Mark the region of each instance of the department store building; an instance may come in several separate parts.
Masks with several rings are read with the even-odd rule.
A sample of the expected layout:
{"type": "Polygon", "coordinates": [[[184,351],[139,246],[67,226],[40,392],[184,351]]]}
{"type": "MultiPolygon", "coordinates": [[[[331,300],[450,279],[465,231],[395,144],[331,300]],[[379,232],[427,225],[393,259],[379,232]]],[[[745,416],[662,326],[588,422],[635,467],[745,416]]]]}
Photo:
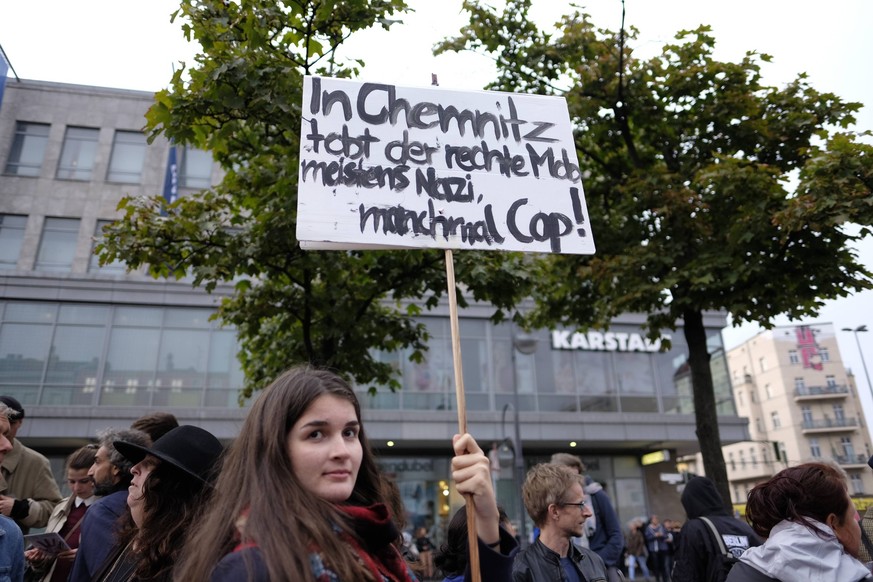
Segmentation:
{"type": "MultiPolygon", "coordinates": [[[[230,289],[220,288],[210,295],[183,281],[156,280],[117,264],[101,266],[92,252],[103,225],[117,217],[116,205],[123,195],[160,195],[167,169],[169,144],[160,138],[149,145],[141,130],[152,93],[9,78],[0,107],[0,391],[20,399],[28,414],[18,438],[49,456],[60,479],[64,456],[108,426],[123,427],[147,412],[166,409],[183,423],[200,425],[229,443],[239,431],[248,403],[240,407],[238,392],[244,381],[236,359],[236,332],[209,319],[217,302],[230,289]]],[[[683,516],[674,484],[675,463],[641,464],[643,454],[666,450],[672,458],[697,451],[686,346],[681,328],[668,332],[670,349],[645,339],[641,329],[644,316],[629,314],[616,319],[610,329],[583,333],[560,329],[540,330],[524,337],[506,325],[492,325],[490,307],[478,304],[461,312],[460,324],[468,429],[491,453],[498,496],[513,518],[518,514],[515,473],[560,451],[581,455],[593,477],[604,483],[623,520],[649,513],[683,516]]],[[[447,305],[421,317],[431,336],[426,362],[410,363],[406,353],[381,354],[398,368],[403,390],[360,391],[367,431],[385,472],[397,479],[413,523],[437,521],[459,502],[449,482],[450,437],[458,430],[447,305]]],[[[722,314],[706,314],[723,443],[748,440],[747,421],[736,416],[720,334],[726,322],[722,314]]],[[[179,148],[179,195],[185,195],[220,181],[221,175],[208,153],[179,148]]]]}

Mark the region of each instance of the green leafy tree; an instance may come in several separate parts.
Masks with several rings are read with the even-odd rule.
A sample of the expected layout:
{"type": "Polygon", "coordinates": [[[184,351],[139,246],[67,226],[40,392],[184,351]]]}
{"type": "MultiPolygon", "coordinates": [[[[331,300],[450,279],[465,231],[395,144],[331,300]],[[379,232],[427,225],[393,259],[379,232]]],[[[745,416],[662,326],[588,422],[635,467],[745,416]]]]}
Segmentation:
{"type": "MultiPolygon", "coordinates": [[[[219,185],[167,205],[161,196],[124,199],[119,206],[123,216],[106,230],[100,260],[123,259],[132,269],[145,265],[154,277],[179,278],[186,276],[209,291],[232,284],[232,292],[221,303],[217,317],[237,328],[241,344],[240,358],[247,379],[243,399],[291,364],[305,362],[333,368],[360,383],[399,387],[394,368],[374,356],[374,351],[411,350],[413,359],[421,359],[426,348],[426,330],[413,319],[421,310],[434,307],[447,286],[443,254],[435,251],[348,252],[302,252],[295,235],[303,74],[353,77],[362,61],[343,61],[339,54],[345,40],[358,31],[377,25],[387,28],[397,22],[390,18],[407,10],[404,0],[289,1],[254,0],[240,3],[214,0],[184,0],[173,18],[182,19],[184,33],[203,47],[192,66],[175,72],[169,89],[159,92],[147,115],[147,129],[152,139],[161,134],[175,142],[211,151],[226,173],[219,185]]],[[[496,320],[525,290],[522,257],[516,253],[456,253],[456,274],[462,307],[467,296],[493,302],[496,320]]]]}
{"type": "Polygon", "coordinates": [[[554,255],[542,261],[534,293],[539,305],[531,320],[539,325],[605,326],[622,311],[647,313],[647,328],[652,337],[681,323],[687,344],[698,437],[706,473],[717,483],[727,506],[731,499],[721,447],[703,313],[711,309],[730,313],[735,323],[756,322],[768,328],[779,313],[795,318],[815,315],[824,301],[871,287],[870,274],[856,260],[848,244],[856,238],[839,227],[846,219],[870,221],[870,151],[847,130],[859,105],[811,88],[804,74],[780,89],[763,84],[760,69],[771,58],[750,51],[739,63],[721,62],[712,57],[715,41],[708,26],[682,32],[654,58],[637,59],[631,49],[637,31],[597,29],[587,15],[575,12],[562,18],[552,34],[542,31],[529,19],[530,0],[509,0],[502,12],[477,1],[464,2],[471,21],[456,38],[446,40],[437,50],[473,50],[493,56],[499,76],[488,88],[563,95],[568,103],[597,250],[594,256],[554,255]],[[798,192],[791,192],[792,176],[800,172],[798,192]]]}

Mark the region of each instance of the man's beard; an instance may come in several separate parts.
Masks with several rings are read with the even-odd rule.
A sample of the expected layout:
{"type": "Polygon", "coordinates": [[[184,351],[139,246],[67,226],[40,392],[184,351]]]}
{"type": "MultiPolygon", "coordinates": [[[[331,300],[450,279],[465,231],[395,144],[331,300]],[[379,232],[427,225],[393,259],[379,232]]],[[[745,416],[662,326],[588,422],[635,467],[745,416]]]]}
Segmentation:
{"type": "Polygon", "coordinates": [[[116,491],[117,484],[110,481],[105,481],[101,482],[95,482],[94,489],[94,495],[100,496],[104,496],[112,493],[116,491]]]}

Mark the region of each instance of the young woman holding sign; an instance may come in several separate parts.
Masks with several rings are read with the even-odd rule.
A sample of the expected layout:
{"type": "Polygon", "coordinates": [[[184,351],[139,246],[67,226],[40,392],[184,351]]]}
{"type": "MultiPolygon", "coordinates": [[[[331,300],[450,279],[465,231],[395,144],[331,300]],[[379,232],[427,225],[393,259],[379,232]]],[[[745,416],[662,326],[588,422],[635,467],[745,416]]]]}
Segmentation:
{"type": "MultiPolygon", "coordinates": [[[[175,579],[189,581],[279,581],[289,579],[315,581],[415,582],[416,578],[393,544],[400,537],[385,503],[382,478],[364,433],[358,400],[350,386],[334,373],[307,367],[293,368],[276,379],[255,402],[236,441],[231,445],[216,485],[216,496],[189,539],[175,579]]],[[[510,581],[514,539],[498,528],[498,512],[491,483],[489,461],[470,434],[454,436],[453,478],[460,493],[473,497],[476,509],[480,570],[492,582],[510,581]]]]}

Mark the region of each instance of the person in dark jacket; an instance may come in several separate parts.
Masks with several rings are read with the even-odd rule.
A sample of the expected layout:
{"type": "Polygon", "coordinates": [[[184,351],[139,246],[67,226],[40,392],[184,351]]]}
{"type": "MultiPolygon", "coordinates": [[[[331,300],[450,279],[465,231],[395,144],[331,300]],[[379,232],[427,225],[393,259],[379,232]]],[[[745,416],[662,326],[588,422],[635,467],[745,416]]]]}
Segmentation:
{"type": "Polygon", "coordinates": [[[92,505],[81,521],[79,546],[68,582],[89,582],[106,559],[115,544],[119,519],[128,512],[127,501],[128,491],[132,478],[130,471],[133,464],[116,450],[113,443],[117,440],[123,440],[147,446],[152,443],[147,434],[137,430],[121,430],[109,428],[98,434],[99,444],[94,463],[87,474],[93,478],[95,484],[94,493],[104,497],[92,505]]]}
{"type": "Polygon", "coordinates": [[[513,582],[604,582],[608,579],[606,567],[600,556],[590,549],[581,547],[571,542],[572,537],[581,535],[585,522],[592,514],[584,499],[582,476],[564,465],[547,463],[537,465],[528,472],[523,488],[524,505],[528,513],[540,530],[540,535],[531,545],[516,556],[513,566],[513,582]]]}
{"type": "MultiPolygon", "coordinates": [[[[443,582],[464,582],[468,563],[468,532],[466,508],[462,506],[455,514],[449,523],[446,540],[434,554],[434,565],[444,576],[443,582]]],[[[498,505],[498,510],[500,517],[500,537],[504,544],[508,540],[507,546],[511,546],[515,538],[511,524],[502,509],[498,505]]],[[[509,555],[514,555],[518,548],[514,548],[509,555]]]]}
{"type": "Polygon", "coordinates": [[[708,518],[715,527],[724,542],[726,549],[737,558],[747,549],[761,544],[762,540],[748,524],[731,516],[726,508],[714,482],[706,477],[693,477],[686,485],[681,497],[681,501],[686,512],[688,519],[682,529],[675,555],[672,576],[673,582],[723,581],[722,570],[723,566],[721,549],[710,528],[701,518],[708,518]]]}

